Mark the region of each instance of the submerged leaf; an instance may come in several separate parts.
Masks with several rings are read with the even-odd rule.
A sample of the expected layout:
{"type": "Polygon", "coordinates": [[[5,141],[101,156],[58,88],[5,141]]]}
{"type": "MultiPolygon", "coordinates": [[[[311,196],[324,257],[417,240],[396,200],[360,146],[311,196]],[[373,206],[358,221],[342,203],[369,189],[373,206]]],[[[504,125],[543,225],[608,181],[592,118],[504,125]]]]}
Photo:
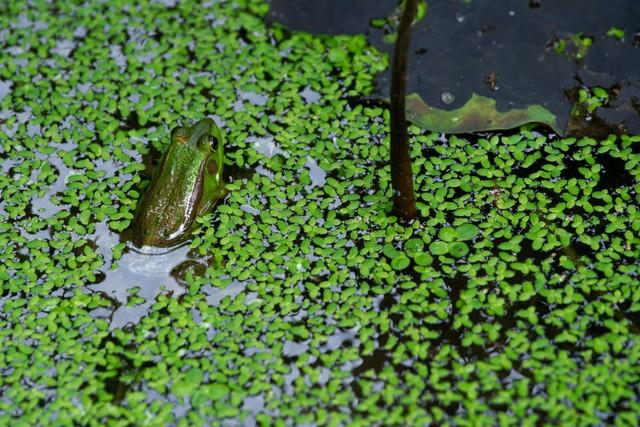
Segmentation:
{"type": "Polygon", "coordinates": [[[407,96],[406,101],[407,116],[410,121],[431,131],[449,133],[466,133],[490,130],[509,129],[530,123],[540,123],[545,124],[559,134],[564,134],[563,130],[558,127],[556,120],[556,116],[540,105],[531,105],[524,109],[515,109],[503,112],[497,110],[495,100],[490,98],[478,95],[474,93],[464,106],[454,110],[444,110],[432,107],[426,104],[418,94],[414,93],[407,96]]]}

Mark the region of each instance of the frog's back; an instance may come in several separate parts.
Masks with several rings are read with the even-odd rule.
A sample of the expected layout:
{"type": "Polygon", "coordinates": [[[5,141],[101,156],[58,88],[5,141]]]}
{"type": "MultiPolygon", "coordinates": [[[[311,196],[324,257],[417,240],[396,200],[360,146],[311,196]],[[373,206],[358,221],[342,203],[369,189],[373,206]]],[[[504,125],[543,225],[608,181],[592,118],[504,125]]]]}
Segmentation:
{"type": "Polygon", "coordinates": [[[184,240],[195,224],[197,202],[202,196],[202,185],[198,182],[202,171],[192,168],[188,162],[178,161],[162,179],[153,179],[139,203],[133,223],[134,241],[139,246],[152,246],[165,247],[174,245],[184,240]]]}

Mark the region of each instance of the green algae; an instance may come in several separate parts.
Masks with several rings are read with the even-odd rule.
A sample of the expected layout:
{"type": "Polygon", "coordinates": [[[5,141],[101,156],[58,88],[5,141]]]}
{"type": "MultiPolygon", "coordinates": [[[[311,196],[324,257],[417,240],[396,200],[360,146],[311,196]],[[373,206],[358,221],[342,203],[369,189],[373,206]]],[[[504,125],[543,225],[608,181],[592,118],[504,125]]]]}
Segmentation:
{"type": "MultiPolygon", "coordinates": [[[[329,424],[369,425],[482,424],[634,424],[638,412],[640,291],[638,286],[640,157],[636,135],[597,140],[549,138],[528,128],[511,135],[444,138],[410,127],[420,219],[405,228],[391,216],[387,111],[349,104],[345,99],[371,91],[374,73],[386,65],[386,59],[368,48],[362,37],[323,38],[264,28],[264,2],[220,2],[207,5],[114,2],[84,6],[14,3],[0,16],[2,49],[0,80],[12,82],[10,93],[0,100],[0,193],[0,368],[0,420],[2,424],[104,425],[329,424]],[[209,115],[218,118],[229,137],[229,166],[256,171],[230,183],[230,197],[206,218],[190,246],[200,255],[214,258],[202,276],[188,276],[183,296],[158,295],[140,322],[111,329],[110,316],[118,302],[90,289],[110,269],[111,248],[100,247],[101,223],[118,232],[127,228],[144,184],[141,153],[166,147],[170,127],[209,115]],[[311,185],[308,157],[327,173],[323,184],[311,185]],[[258,150],[255,138],[270,138],[280,151],[268,157],[258,150]],[[209,289],[228,289],[242,285],[212,302],[209,289]],[[302,94],[307,88],[321,95],[316,102],[307,102],[302,94]]],[[[141,288],[123,282],[129,304],[140,303],[141,288]]],[[[125,247],[121,243],[112,250],[117,259],[125,247]]]]}

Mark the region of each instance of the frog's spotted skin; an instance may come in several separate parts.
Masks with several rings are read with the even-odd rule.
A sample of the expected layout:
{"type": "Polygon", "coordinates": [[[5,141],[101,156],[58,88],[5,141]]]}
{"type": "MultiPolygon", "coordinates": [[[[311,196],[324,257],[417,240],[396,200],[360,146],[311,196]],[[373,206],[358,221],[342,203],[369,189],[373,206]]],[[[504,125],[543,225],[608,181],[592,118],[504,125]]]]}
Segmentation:
{"type": "Polygon", "coordinates": [[[206,118],[189,127],[178,127],[172,131],[171,144],[161,160],[145,193],[139,202],[133,224],[134,242],[140,246],[168,247],[182,242],[193,228],[197,217],[210,211],[218,200],[226,195],[222,178],[224,136],[213,120],[206,118]]]}

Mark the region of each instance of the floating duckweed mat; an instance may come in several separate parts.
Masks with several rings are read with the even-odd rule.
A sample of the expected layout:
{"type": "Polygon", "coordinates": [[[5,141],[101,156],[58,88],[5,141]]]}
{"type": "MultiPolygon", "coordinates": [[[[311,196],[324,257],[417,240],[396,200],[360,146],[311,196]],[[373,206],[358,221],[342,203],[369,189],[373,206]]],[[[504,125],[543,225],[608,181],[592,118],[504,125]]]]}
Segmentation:
{"type": "MultiPolygon", "coordinates": [[[[558,139],[525,128],[516,134],[445,138],[410,127],[420,219],[404,228],[389,214],[391,193],[388,166],[388,112],[378,108],[352,107],[344,100],[371,91],[373,74],[387,65],[384,57],[368,48],[362,37],[322,38],[265,28],[261,20],[267,5],[253,0],[244,2],[93,2],[81,7],[55,2],[9,2],[0,7],[0,195],[0,424],[7,425],[423,425],[427,424],[516,425],[634,425],[640,412],[640,239],[640,138],[558,139]],[[101,281],[125,248],[124,243],[106,247],[98,242],[105,233],[126,230],[145,184],[141,154],[166,148],[172,126],[214,116],[228,134],[227,163],[254,173],[232,181],[228,198],[207,216],[190,246],[201,256],[212,259],[202,276],[188,274],[183,296],[159,295],[139,322],[113,328],[109,322],[119,303],[90,287],[101,281]],[[207,298],[207,289],[237,289],[217,301],[207,298]],[[269,142],[269,152],[255,141],[269,142]]],[[[140,289],[132,288],[128,305],[141,304],[140,289]]]]}

